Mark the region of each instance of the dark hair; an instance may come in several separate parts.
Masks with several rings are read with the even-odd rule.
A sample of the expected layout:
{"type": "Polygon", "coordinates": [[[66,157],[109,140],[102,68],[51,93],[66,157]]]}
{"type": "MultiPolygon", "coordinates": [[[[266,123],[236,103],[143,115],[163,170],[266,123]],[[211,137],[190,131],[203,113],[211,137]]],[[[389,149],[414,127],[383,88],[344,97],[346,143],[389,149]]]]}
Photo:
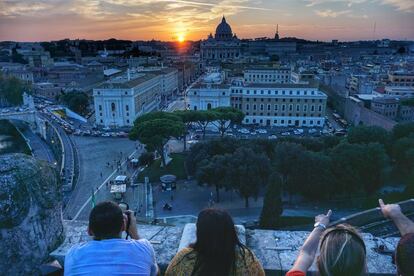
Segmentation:
{"type": "Polygon", "coordinates": [[[397,246],[396,253],[396,263],[399,275],[406,276],[410,275],[414,275],[414,264],[413,260],[414,252],[414,233],[411,233],[404,235],[400,240],[397,246]]]}
{"type": "MultiPolygon", "coordinates": [[[[199,213],[197,221],[197,229],[196,231],[197,241],[190,246],[197,252],[197,259],[193,270],[192,275],[213,276],[218,276],[229,275],[234,268],[235,270],[236,251],[238,248],[245,248],[239,241],[233,221],[231,217],[226,211],[218,209],[205,209],[199,213]]],[[[243,254],[243,250],[239,251],[243,254]]]]}
{"type": "Polygon", "coordinates": [[[110,238],[118,237],[122,229],[123,223],[123,213],[120,207],[116,203],[109,201],[105,201],[96,205],[92,210],[89,217],[89,229],[93,232],[95,239],[99,239],[110,238]]]}

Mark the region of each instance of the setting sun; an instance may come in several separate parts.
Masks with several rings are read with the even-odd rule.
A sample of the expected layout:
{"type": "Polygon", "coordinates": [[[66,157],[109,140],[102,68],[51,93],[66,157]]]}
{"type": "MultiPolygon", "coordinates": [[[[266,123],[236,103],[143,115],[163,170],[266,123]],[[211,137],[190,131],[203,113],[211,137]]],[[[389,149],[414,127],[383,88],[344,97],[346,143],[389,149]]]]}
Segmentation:
{"type": "Polygon", "coordinates": [[[185,35],[183,34],[178,34],[177,36],[177,40],[180,42],[184,42],[185,40],[185,35]]]}

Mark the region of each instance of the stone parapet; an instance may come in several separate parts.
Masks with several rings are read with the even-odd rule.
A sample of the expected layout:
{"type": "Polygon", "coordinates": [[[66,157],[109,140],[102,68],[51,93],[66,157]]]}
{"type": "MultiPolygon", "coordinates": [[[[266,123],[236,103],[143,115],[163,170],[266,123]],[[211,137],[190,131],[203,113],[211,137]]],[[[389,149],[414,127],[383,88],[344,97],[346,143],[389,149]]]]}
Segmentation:
{"type": "MultiPolygon", "coordinates": [[[[304,231],[284,231],[262,230],[247,230],[242,226],[237,226],[239,237],[255,254],[262,263],[267,275],[284,275],[292,266],[300,249],[309,233],[304,231]]],[[[163,270],[165,269],[178,250],[187,244],[194,241],[196,228],[194,224],[188,224],[184,228],[171,226],[143,225],[138,225],[138,231],[141,237],[149,240],[152,244],[156,253],[158,263],[163,270]]],[[[394,250],[399,238],[378,238],[368,233],[364,233],[363,238],[366,244],[367,252],[368,268],[370,275],[396,275],[396,269],[392,262],[392,256],[378,253],[377,248],[383,244],[388,250],[394,250]]],[[[80,242],[85,242],[91,239],[87,234],[87,222],[73,221],[64,221],[66,232],[66,240],[59,248],[51,253],[51,256],[57,259],[63,263],[65,254],[70,247],[80,242]]],[[[317,270],[314,264],[310,270],[310,274],[314,274],[317,270]]]]}

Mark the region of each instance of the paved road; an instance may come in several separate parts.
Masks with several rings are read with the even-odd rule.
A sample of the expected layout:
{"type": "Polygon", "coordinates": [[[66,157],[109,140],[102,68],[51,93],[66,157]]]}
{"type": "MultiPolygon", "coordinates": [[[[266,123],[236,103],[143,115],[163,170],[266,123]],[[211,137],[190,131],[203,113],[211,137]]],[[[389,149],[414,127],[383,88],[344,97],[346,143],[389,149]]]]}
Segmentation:
{"type": "Polygon", "coordinates": [[[67,185],[72,185],[72,181],[74,176],[75,156],[74,148],[72,142],[70,138],[66,133],[58,124],[54,122],[44,115],[38,113],[41,118],[45,120],[56,128],[59,133],[61,137],[64,149],[65,163],[64,171],[65,183],[67,185]]]}
{"type": "MultiPolygon", "coordinates": [[[[125,161],[127,156],[136,150],[134,142],[124,138],[99,137],[79,136],[73,136],[72,138],[79,154],[79,162],[80,168],[79,173],[78,182],[74,189],[71,193],[70,198],[65,208],[64,213],[64,218],[74,218],[83,205],[83,211],[78,215],[78,219],[87,219],[91,206],[90,199],[92,192],[101,187],[95,197],[97,201],[108,199],[108,193],[105,182],[119,174],[114,172],[116,168],[116,162],[120,160],[125,161]],[[106,165],[109,161],[110,166],[106,165]]],[[[124,166],[122,170],[126,171],[124,166]]]]}

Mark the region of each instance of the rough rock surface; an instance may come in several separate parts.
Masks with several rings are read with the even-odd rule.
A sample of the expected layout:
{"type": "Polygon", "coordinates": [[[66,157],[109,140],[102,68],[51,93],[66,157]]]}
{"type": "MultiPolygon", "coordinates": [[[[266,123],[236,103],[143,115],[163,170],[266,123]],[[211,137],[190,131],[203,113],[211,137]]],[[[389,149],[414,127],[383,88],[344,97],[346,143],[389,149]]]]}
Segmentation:
{"type": "Polygon", "coordinates": [[[49,257],[49,253],[59,246],[64,239],[64,235],[61,214],[61,185],[56,171],[45,162],[37,160],[27,155],[21,154],[0,155],[0,275],[36,275],[41,264],[49,257]]]}

